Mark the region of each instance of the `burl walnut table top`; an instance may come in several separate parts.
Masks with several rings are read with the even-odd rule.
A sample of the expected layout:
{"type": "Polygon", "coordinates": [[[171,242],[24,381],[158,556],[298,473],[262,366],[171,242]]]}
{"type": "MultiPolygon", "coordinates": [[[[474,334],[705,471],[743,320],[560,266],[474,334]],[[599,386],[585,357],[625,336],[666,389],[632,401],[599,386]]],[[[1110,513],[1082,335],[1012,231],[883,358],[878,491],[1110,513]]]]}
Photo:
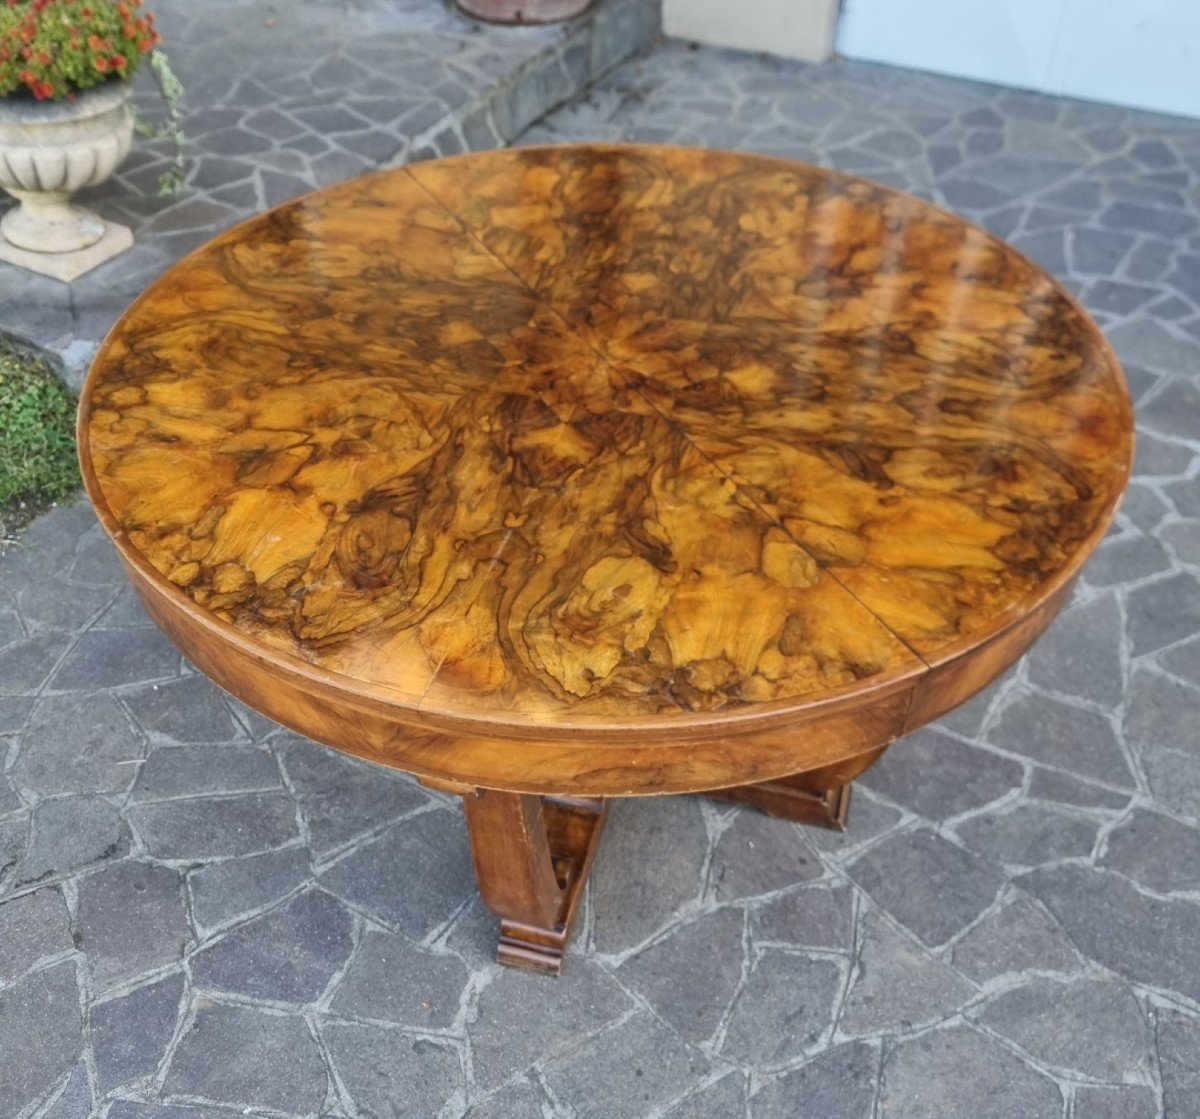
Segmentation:
{"type": "Polygon", "coordinates": [[[766,158],[658,147],[589,146],[505,151],[412,166],[323,190],[233,229],[173,268],[131,308],[104,343],[86,386],[79,432],[88,490],[152,614],[205,670],[256,707],[327,742],[433,777],[543,792],[558,784],[604,794],[703,787],[781,774],[868,749],[960,703],[1023,651],[1046,624],[1110,522],[1131,467],[1131,410],[1120,368],[1093,322],[1057,283],[1001,241],[922,201],[830,171],[766,158]],[[839,714],[839,742],[781,733],[839,714]],[[872,709],[881,721],[847,741],[872,709]],[[332,712],[356,724],[339,740],[332,712]]]}

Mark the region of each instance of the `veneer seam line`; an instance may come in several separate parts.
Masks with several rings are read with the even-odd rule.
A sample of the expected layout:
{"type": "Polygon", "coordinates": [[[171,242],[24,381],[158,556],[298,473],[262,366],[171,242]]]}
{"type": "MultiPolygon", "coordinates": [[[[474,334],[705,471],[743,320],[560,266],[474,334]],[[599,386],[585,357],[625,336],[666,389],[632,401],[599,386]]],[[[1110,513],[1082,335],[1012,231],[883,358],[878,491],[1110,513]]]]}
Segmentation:
{"type": "Polygon", "coordinates": [[[771,523],[787,534],[789,540],[843,591],[858,604],[889,634],[928,670],[933,668],[923,655],[872,609],[828,567],[824,565],[795,536],[790,530],[764,508],[741,484],[731,477],[696,443],[686,427],[664,414],[655,403],[634,385],[627,383],[609,355],[583,336],[543,294],[539,292],[506,261],[492,250],[470,225],[406,167],[401,168],[412,182],[461,227],[473,243],[504,269],[610,370],[662,420],[678,430],[689,445],[771,523]]]}

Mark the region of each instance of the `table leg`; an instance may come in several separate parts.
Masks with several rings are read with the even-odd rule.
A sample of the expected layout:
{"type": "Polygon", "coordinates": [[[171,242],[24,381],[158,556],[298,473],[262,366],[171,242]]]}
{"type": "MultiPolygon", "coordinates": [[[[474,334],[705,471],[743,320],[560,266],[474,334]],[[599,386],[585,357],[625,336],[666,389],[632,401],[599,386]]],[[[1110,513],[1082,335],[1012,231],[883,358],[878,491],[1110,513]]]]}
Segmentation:
{"type": "Polygon", "coordinates": [[[526,795],[480,789],[462,796],[475,869],[482,897],[489,910],[500,918],[499,963],[554,976],[560,973],[586,881],[607,814],[607,802],[599,799],[526,795]]]}
{"type": "Polygon", "coordinates": [[[882,754],[884,747],[830,766],[761,783],[709,791],[706,795],[751,806],[769,815],[797,822],[841,831],[845,830],[853,779],[866,770],[882,754]]]}

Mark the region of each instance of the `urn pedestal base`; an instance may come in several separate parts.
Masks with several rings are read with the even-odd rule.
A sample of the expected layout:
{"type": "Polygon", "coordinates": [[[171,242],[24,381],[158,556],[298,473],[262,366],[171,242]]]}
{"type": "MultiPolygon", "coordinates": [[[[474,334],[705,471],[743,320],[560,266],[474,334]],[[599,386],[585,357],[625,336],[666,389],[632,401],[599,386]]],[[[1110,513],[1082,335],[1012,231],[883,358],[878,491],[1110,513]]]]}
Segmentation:
{"type": "Polygon", "coordinates": [[[592,4],[594,0],[457,0],[459,8],[468,15],[491,22],[511,24],[536,24],[562,21],[582,15],[592,4]]]}
{"type": "Polygon", "coordinates": [[[35,252],[16,247],[0,235],[0,262],[11,264],[65,282],[72,281],[131,248],[134,242],[132,231],[124,225],[113,222],[104,222],[104,230],[99,239],[82,249],[66,252],[35,252]]]}

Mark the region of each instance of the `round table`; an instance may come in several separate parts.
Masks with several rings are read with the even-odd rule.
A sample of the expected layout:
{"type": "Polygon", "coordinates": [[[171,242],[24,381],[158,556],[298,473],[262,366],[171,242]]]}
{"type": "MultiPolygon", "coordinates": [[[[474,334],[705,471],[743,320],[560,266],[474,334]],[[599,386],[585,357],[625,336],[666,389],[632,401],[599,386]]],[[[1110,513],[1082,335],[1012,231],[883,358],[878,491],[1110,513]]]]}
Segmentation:
{"type": "Polygon", "coordinates": [[[239,700],[300,733],[462,795],[480,890],[501,921],[501,961],[557,973],[610,797],[705,791],[796,820],[842,826],[851,782],[895,740],[965,701],[1017,659],[1049,623],[1112,519],[1131,466],[1133,422],[1123,374],[1097,327],[1062,286],[1000,240],[925,202],[853,177],[766,157],[665,147],[592,145],[503,151],[424,163],[343,184],[278,207],[225,233],[172,268],[130,308],[103,344],[83,391],[78,438],[87,490],[147,611],[193,663],[239,700]]]}

